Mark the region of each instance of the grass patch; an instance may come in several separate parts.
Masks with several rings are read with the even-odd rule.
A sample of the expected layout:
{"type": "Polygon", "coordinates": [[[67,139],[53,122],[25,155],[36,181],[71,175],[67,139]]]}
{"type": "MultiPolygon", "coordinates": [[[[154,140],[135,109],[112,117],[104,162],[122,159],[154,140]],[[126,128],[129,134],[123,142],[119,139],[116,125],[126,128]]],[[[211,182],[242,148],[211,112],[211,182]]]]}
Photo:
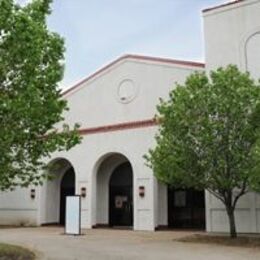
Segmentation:
{"type": "Polygon", "coordinates": [[[36,258],[34,253],[29,250],[19,246],[17,246],[6,244],[1,244],[0,242],[0,260],[33,260],[36,258]]]}
{"type": "Polygon", "coordinates": [[[259,248],[260,250],[260,237],[252,237],[254,236],[247,237],[243,236],[233,239],[227,236],[206,235],[198,234],[193,235],[182,238],[174,240],[180,242],[198,243],[211,244],[227,246],[240,247],[255,248],[259,248]]]}

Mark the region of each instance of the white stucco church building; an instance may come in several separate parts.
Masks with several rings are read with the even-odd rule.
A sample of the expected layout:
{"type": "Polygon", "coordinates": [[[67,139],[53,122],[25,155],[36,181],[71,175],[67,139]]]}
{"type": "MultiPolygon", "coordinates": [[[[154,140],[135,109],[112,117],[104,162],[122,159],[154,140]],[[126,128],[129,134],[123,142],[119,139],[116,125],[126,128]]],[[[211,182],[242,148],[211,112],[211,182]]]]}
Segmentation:
{"type": "MultiPolygon", "coordinates": [[[[176,82],[183,83],[188,75],[196,71],[210,70],[233,63],[243,71],[248,70],[254,78],[260,78],[260,0],[239,0],[203,10],[205,46],[205,63],[132,55],[123,56],[106,66],[65,92],[63,96],[68,102],[70,110],[64,114],[66,122],[70,124],[81,123],[80,133],[83,137],[82,143],[68,152],[54,153],[49,163],[57,164],[56,171],[57,178],[47,182],[41,187],[33,187],[0,194],[0,224],[33,225],[56,224],[64,224],[65,217],[64,212],[66,195],[78,194],[82,195],[81,220],[83,228],[92,228],[101,226],[124,226],[131,227],[135,230],[154,230],[161,227],[186,228],[201,228],[210,231],[229,231],[228,221],[223,204],[206,192],[190,190],[172,190],[155,179],[151,169],[146,166],[143,156],[155,143],[154,137],[158,127],[154,119],[159,98],[166,98],[176,82]]],[[[236,212],[236,219],[238,232],[260,233],[260,194],[250,193],[240,199],[236,212]]]]}

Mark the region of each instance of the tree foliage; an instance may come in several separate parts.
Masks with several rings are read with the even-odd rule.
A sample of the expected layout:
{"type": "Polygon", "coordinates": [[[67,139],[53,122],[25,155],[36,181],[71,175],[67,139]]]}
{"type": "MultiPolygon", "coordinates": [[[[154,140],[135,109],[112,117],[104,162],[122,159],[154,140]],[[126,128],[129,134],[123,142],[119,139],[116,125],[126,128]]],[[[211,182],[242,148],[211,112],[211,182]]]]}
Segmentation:
{"type": "Polygon", "coordinates": [[[16,186],[27,186],[31,184],[41,184],[46,175],[42,170],[45,166],[44,159],[49,156],[52,152],[66,150],[71,148],[81,140],[77,132],[78,124],[71,129],[66,124],[58,132],[55,126],[63,121],[62,112],[67,109],[67,103],[62,97],[57,84],[63,77],[64,49],[64,40],[57,34],[49,31],[46,24],[46,19],[50,11],[51,0],[34,0],[22,7],[11,0],[0,0],[0,116],[0,190],[12,189],[16,186]]]}
{"type": "Polygon", "coordinates": [[[231,236],[235,238],[236,234],[234,215],[234,210],[240,197],[252,189],[259,189],[260,183],[260,86],[251,79],[248,73],[241,73],[236,66],[230,65],[225,68],[220,68],[210,73],[209,77],[204,73],[197,72],[188,77],[184,85],[177,85],[175,89],[170,92],[169,100],[160,102],[157,116],[160,123],[159,132],[156,138],[156,147],[150,150],[146,158],[158,179],[164,183],[179,188],[188,188],[205,189],[223,202],[226,208],[230,222],[231,236]]]}

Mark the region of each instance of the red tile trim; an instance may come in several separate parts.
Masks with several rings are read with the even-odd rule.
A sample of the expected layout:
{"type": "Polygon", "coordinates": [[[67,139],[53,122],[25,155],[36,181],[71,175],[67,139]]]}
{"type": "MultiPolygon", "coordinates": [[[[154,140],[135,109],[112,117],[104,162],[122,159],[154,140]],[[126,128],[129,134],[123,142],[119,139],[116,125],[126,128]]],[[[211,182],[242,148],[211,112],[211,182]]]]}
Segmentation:
{"type": "Polygon", "coordinates": [[[79,130],[79,133],[82,135],[86,135],[102,133],[118,131],[132,129],[141,128],[150,127],[160,124],[154,119],[149,119],[147,120],[137,121],[122,123],[111,125],[102,126],[89,128],[84,128],[79,130]]]}
{"type": "Polygon", "coordinates": [[[163,58],[153,57],[138,55],[126,55],[119,58],[100,69],[88,77],[79,82],[78,83],[62,93],[63,96],[65,96],[69,93],[73,91],[81,85],[86,82],[90,80],[100,74],[114,65],[119,62],[126,59],[133,59],[147,61],[158,62],[172,64],[179,65],[197,67],[202,68],[206,67],[204,63],[189,61],[178,60],[163,58]]]}
{"type": "Polygon", "coordinates": [[[216,6],[209,8],[205,8],[207,9],[202,10],[203,13],[217,9],[228,6],[242,2],[246,1],[244,0],[236,0],[231,2],[230,2],[216,6]]]}

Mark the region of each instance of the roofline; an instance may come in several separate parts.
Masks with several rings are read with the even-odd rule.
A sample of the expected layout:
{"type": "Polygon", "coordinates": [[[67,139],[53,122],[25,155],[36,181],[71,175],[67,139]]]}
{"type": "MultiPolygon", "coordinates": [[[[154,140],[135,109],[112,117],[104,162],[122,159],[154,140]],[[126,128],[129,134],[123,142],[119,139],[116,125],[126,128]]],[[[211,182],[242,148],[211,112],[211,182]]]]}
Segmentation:
{"type": "Polygon", "coordinates": [[[203,13],[218,9],[224,7],[240,3],[246,1],[244,0],[233,0],[235,1],[225,3],[223,4],[208,8],[202,10],[203,13]]]}
{"type": "Polygon", "coordinates": [[[64,96],[71,92],[75,90],[84,83],[92,79],[98,75],[105,71],[117,63],[123,60],[130,59],[134,59],[144,61],[161,62],[161,63],[177,65],[188,66],[192,67],[205,68],[205,63],[190,61],[179,60],[164,58],[146,56],[140,55],[136,55],[129,54],[122,56],[110,63],[98,70],[94,73],[80,81],[70,88],[62,92],[62,96],[64,96]]]}

